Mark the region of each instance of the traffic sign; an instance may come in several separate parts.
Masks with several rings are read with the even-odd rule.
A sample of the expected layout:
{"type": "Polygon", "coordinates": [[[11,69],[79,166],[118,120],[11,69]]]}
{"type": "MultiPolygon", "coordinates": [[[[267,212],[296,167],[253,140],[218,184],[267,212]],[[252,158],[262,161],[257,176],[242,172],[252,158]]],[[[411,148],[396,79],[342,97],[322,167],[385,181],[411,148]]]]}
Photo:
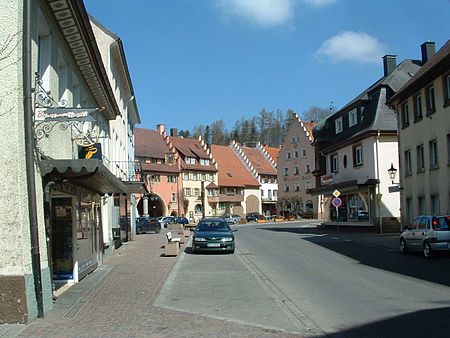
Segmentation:
{"type": "Polygon", "coordinates": [[[339,197],[335,197],[334,199],[333,197],[332,204],[333,206],[337,208],[341,206],[342,205],[342,201],[339,197]]]}
{"type": "Polygon", "coordinates": [[[340,195],[341,194],[339,190],[335,189],[337,190],[333,190],[335,191],[332,193],[335,198],[338,198],[340,195]]]}

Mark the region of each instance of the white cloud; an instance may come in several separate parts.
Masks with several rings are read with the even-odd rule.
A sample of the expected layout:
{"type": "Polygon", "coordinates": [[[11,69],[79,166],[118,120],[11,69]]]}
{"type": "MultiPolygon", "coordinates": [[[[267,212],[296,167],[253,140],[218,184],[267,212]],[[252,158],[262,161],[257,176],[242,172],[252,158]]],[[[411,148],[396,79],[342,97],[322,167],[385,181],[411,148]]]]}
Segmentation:
{"type": "Polygon", "coordinates": [[[242,17],[262,26],[280,26],[289,23],[294,14],[295,8],[295,0],[217,0],[217,4],[224,14],[229,15],[233,15],[242,17]]]}
{"type": "Polygon", "coordinates": [[[320,58],[325,57],[329,58],[333,62],[339,62],[348,61],[362,63],[374,63],[379,64],[382,56],[384,55],[385,47],[378,39],[363,32],[348,31],[344,31],[335,36],[332,37],[324,42],[318,51],[316,51],[315,55],[320,58]]]}
{"type": "Polygon", "coordinates": [[[306,3],[310,5],[317,6],[317,7],[322,6],[328,5],[336,2],[336,0],[302,0],[306,3]]]}

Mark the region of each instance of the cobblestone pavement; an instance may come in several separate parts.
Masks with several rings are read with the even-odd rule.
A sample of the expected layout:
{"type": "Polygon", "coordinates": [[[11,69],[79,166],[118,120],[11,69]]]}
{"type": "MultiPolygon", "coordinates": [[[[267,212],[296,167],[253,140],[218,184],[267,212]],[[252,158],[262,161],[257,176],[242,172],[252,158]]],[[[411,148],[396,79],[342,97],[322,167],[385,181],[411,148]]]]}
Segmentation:
{"type": "Polygon", "coordinates": [[[295,335],[285,332],[271,330],[219,319],[158,307],[153,305],[166,279],[177,261],[177,257],[161,257],[160,248],[165,242],[165,232],[158,234],[146,234],[137,236],[135,240],[117,250],[114,255],[106,259],[103,266],[67,291],[56,300],[54,308],[45,318],[37,320],[27,326],[19,337],[294,337],[295,335]]]}

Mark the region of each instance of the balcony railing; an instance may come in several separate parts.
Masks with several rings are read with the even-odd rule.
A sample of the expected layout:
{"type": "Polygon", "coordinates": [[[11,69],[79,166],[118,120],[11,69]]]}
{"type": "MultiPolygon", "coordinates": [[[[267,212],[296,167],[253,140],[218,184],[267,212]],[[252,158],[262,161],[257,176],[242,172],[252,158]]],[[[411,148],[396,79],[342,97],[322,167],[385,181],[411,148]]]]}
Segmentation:
{"type": "Polygon", "coordinates": [[[244,201],[244,196],[241,194],[219,194],[219,201],[222,202],[240,202],[244,201]]]}
{"type": "Polygon", "coordinates": [[[145,179],[140,162],[132,161],[111,161],[104,157],[103,157],[102,161],[105,166],[117,177],[123,181],[132,182],[145,182],[145,179]]]}

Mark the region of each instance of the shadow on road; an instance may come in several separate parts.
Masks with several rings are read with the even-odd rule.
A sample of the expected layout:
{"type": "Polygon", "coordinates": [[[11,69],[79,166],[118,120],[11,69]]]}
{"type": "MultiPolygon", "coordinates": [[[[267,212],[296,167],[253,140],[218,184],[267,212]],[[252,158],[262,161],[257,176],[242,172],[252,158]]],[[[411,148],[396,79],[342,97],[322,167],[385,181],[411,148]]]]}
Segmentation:
{"type": "Polygon", "coordinates": [[[396,248],[392,248],[374,243],[365,241],[365,238],[372,236],[378,236],[382,240],[381,235],[371,234],[365,234],[368,236],[354,236],[355,232],[342,232],[338,235],[335,233],[330,233],[323,229],[292,227],[261,227],[257,229],[269,231],[294,233],[302,235],[301,240],[305,240],[356,260],[365,265],[401,274],[407,276],[441,284],[446,286],[450,286],[450,269],[448,268],[450,261],[450,253],[442,253],[431,259],[425,259],[422,255],[418,254],[402,255],[396,248]]]}
{"type": "Polygon", "coordinates": [[[336,333],[323,336],[329,338],[358,338],[363,337],[367,338],[392,337],[398,337],[419,338],[427,336],[434,337],[449,337],[450,327],[450,322],[448,319],[450,315],[450,307],[445,307],[429,310],[423,310],[395,317],[346,330],[336,333]]]}

